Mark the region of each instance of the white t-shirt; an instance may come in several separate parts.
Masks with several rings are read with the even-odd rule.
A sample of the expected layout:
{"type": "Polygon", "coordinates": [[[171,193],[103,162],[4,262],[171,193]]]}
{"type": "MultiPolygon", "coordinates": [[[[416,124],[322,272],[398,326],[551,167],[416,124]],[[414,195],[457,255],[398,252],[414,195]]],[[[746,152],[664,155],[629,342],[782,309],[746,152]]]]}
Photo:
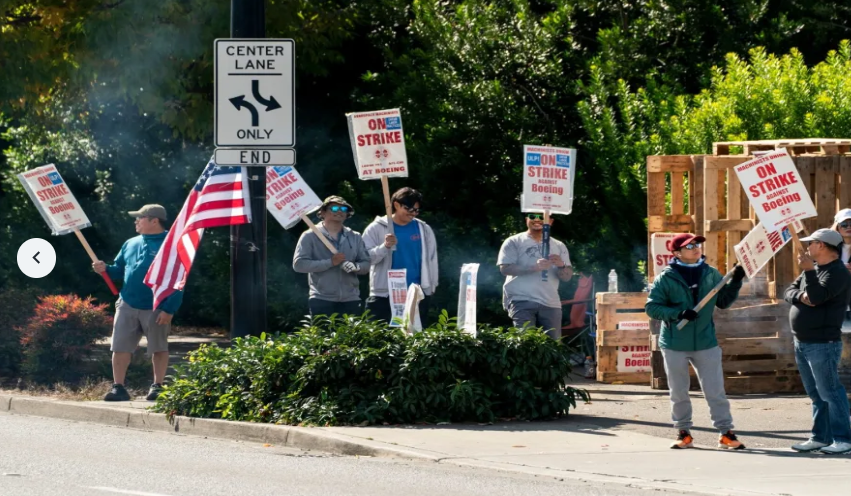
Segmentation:
{"type": "Polygon", "coordinates": [[[842,254],[841,259],[843,263],[851,263],[851,244],[843,243],[842,248],[842,254]]]}
{"type": "MultiPolygon", "coordinates": [[[[553,267],[549,272],[547,281],[543,281],[541,272],[535,272],[519,276],[507,276],[504,285],[503,305],[507,310],[511,301],[532,301],[551,308],[561,308],[558,290],[560,281],[557,276],[557,268],[553,267]]],[[[531,267],[536,265],[538,259],[542,258],[541,251],[542,243],[535,241],[526,231],[507,238],[502,245],[498,257],[497,265],[518,265],[522,267],[531,267]]],[[[567,266],[571,265],[567,248],[562,242],[550,237],[550,254],[560,256],[567,266]]]]}

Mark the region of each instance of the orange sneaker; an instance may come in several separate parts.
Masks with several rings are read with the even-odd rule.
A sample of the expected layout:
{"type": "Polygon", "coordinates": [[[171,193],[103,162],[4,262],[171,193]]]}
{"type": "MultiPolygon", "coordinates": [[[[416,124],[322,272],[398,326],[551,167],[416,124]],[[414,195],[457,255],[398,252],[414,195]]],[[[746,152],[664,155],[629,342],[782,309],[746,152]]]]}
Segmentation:
{"type": "Polygon", "coordinates": [[[688,430],[680,430],[678,436],[677,441],[671,444],[670,449],[685,449],[694,447],[693,438],[688,430]]]}
{"type": "Polygon", "coordinates": [[[720,436],[718,444],[718,447],[728,449],[741,450],[746,448],[744,444],[739,441],[734,433],[730,430],[720,436]]]}

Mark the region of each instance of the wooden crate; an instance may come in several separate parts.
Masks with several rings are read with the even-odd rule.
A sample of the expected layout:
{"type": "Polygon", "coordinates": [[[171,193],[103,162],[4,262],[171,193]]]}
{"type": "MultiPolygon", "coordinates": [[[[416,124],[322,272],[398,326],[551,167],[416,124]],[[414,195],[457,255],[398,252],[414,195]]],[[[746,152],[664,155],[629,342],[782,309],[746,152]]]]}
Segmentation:
{"type": "Polygon", "coordinates": [[[596,293],[597,314],[596,318],[597,330],[597,381],[607,383],[618,382],[628,384],[649,384],[650,378],[649,365],[646,372],[624,372],[618,370],[618,358],[620,353],[628,353],[630,349],[640,351],[645,348],[649,353],[649,330],[618,330],[618,324],[622,322],[636,321],[649,322],[649,318],[644,311],[644,307],[647,297],[647,293],[596,293]]]}
{"type": "MultiPolygon", "coordinates": [[[[839,209],[851,207],[851,154],[845,154],[851,146],[851,140],[804,139],[790,140],[724,142],[714,144],[716,155],[647,156],[648,229],[648,263],[653,263],[650,259],[650,236],[656,232],[691,232],[707,237],[704,250],[708,263],[723,273],[731,269],[735,259],[733,248],[759,221],[750,205],[745,192],[732,168],[750,159],[753,151],[786,147],[794,153],[814,151],[817,147],[821,154],[813,155],[797,155],[792,157],[816,206],[818,217],[804,220],[804,225],[810,232],[823,227],[832,227],[832,218],[839,209]],[[747,154],[729,155],[730,147],[741,147],[747,154]]],[[[747,280],[740,294],[774,299],[781,297],[784,290],[800,274],[790,242],[775,257],[753,280],[747,280]]]]}
{"type": "Polygon", "coordinates": [[[815,138],[806,139],[791,139],[773,140],[713,142],[713,155],[731,155],[731,150],[739,151],[738,155],[751,155],[756,151],[764,151],[785,148],[789,151],[790,155],[809,154],[815,154],[832,155],[848,153],[851,149],[851,140],[843,139],[815,138]]]}
{"type": "MultiPolygon", "coordinates": [[[[723,267],[719,266],[717,257],[709,261],[721,271],[726,270],[726,260],[731,257],[734,261],[733,248],[754,226],[753,213],[733,171],[733,186],[742,192],[727,199],[727,175],[716,172],[717,162],[729,162],[734,166],[749,159],[738,157],[715,157],[700,155],[647,156],[648,238],[648,267],[652,267],[651,235],[660,232],[689,232],[708,237],[704,250],[711,245],[713,254],[721,252],[723,256],[723,267]],[[709,177],[705,177],[707,160],[710,160],[709,177]],[[717,196],[719,189],[725,194],[721,197],[717,196]]],[[[755,279],[746,281],[741,291],[742,296],[754,295],[767,296],[767,278],[762,272],[755,279]]]]}
{"type": "MultiPolygon", "coordinates": [[[[789,306],[785,302],[754,298],[740,298],[730,310],[715,310],[716,335],[723,352],[722,365],[725,376],[725,389],[728,394],[761,394],[795,392],[804,392],[795,361],[792,337],[788,322],[789,306]]],[[[654,356],[652,361],[651,386],[655,389],[667,389],[667,380],[658,347],[657,334],[650,337],[654,356]]],[[[692,369],[692,388],[699,387],[692,369]]]]}

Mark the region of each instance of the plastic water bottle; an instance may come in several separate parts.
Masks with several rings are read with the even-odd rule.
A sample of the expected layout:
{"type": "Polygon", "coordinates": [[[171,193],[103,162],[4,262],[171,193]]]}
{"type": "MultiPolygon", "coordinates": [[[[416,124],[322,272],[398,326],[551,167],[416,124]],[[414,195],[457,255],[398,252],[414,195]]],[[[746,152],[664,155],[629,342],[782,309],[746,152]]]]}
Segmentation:
{"type": "Polygon", "coordinates": [[[608,275],[608,292],[613,293],[618,293],[618,279],[616,271],[613,268],[608,275]]]}

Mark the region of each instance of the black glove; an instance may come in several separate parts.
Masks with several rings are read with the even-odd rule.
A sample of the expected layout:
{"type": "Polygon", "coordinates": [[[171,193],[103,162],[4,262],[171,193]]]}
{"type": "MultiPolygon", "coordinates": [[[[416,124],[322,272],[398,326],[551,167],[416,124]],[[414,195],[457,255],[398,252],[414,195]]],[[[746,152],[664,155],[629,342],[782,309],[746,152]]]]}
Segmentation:
{"type": "Polygon", "coordinates": [[[692,309],[682,310],[678,315],[678,319],[681,320],[685,320],[692,321],[698,318],[698,313],[692,309]]]}
{"type": "Polygon", "coordinates": [[[744,279],[746,275],[746,271],[745,270],[742,266],[738,265],[737,265],[734,270],[733,276],[732,277],[732,281],[736,283],[740,282],[744,279]]]}

